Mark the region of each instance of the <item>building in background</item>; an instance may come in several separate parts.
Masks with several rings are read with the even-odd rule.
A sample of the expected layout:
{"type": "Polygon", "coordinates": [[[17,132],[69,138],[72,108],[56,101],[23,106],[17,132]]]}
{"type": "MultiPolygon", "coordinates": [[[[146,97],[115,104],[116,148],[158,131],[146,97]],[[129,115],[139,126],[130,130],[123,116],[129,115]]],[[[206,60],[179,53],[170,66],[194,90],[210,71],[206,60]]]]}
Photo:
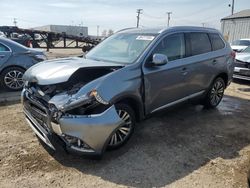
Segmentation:
{"type": "Polygon", "coordinates": [[[250,38],[250,9],[248,9],[236,13],[230,16],[225,17],[221,19],[221,29],[222,33],[226,39],[230,42],[231,42],[238,39],[246,38],[250,38]]]}
{"type": "Polygon", "coordinates": [[[79,26],[75,26],[59,25],[44,25],[46,26],[42,26],[33,28],[35,30],[49,31],[52,32],[61,33],[65,32],[67,35],[82,36],[87,37],[88,35],[88,27],[79,26]]]}

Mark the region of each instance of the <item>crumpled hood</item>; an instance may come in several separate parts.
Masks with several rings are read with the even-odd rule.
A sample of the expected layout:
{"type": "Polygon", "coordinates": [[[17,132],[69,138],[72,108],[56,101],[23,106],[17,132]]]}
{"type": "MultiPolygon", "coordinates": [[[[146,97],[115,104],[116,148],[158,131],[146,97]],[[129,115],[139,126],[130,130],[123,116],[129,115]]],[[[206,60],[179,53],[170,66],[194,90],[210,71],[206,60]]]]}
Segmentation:
{"type": "Polygon", "coordinates": [[[60,83],[65,82],[69,79],[71,75],[79,69],[81,68],[100,67],[118,67],[122,66],[120,64],[105,62],[97,61],[75,57],[71,57],[69,58],[63,58],[52,60],[44,61],[33,66],[26,71],[23,77],[24,81],[32,82],[36,82],[40,85],[47,85],[60,83]]]}
{"type": "Polygon", "coordinates": [[[236,56],[236,60],[243,61],[241,62],[246,62],[250,63],[250,53],[237,53],[236,56]]]}

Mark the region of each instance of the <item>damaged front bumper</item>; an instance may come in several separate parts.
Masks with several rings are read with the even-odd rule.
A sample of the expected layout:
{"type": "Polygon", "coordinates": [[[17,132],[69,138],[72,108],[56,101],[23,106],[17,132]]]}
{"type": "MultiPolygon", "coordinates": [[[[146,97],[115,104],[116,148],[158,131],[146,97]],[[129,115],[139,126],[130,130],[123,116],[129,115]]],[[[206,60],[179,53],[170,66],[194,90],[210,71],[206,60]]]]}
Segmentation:
{"type": "Polygon", "coordinates": [[[62,115],[58,120],[56,124],[52,119],[50,111],[45,105],[41,103],[25,89],[23,89],[21,97],[25,116],[28,123],[32,129],[41,140],[51,148],[54,150],[58,149],[58,143],[54,143],[56,139],[62,141],[59,145],[65,149],[70,152],[79,153],[89,155],[100,155],[104,152],[112,134],[122,123],[121,119],[117,113],[114,105],[111,106],[103,112],[99,114],[89,115],[62,115]],[[58,137],[55,139],[53,138],[58,137]]]}

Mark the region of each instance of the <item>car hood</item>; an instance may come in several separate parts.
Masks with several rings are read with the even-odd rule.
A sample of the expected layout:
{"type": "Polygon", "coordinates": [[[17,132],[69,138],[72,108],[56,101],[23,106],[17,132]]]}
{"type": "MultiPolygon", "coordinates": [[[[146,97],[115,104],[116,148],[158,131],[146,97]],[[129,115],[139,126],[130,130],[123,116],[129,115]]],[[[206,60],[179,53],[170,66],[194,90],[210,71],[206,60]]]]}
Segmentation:
{"type": "Polygon", "coordinates": [[[35,82],[40,85],[48,85],[66,82],[77,70],[87,68],[98,68],[117,67],[121,67],[121,65],[119,64],[107,62],[97,61],[76,57],[73,57],[69,58],[63,58],[52,60],[45,61],[37,64],[28,69],[25,73],[23,77],[24,81],[29,82],[35,82]]]}
{"type": "Polygon", "coordinates": [[[241,51],[247,48],[249,46],[242,46],[236,45],[232,45],[231,48],[236,51],[241,51]]]}
{"type": "Polygon", "coordinates": [[[250,53],[237,53],[236,56],[236,60],[243,61],[241,62],[246,62],[250,63],[250,53]]]}

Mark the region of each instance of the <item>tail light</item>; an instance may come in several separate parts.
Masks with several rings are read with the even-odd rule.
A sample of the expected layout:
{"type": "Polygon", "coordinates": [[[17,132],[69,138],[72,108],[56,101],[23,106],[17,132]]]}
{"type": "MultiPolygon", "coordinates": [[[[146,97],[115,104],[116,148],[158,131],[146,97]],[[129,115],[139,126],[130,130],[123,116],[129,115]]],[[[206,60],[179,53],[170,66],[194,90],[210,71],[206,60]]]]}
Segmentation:
{"type": "Polygon", "coordinates": [[[231,55],[234,60],[236,56],[236,52],[235,51],[231,51],[231,55]]]}
{"type": "Polygon", "coordinates": [[[27,47],[31,47],[31,41],[29,39],[27,42],[27,47]]]}

